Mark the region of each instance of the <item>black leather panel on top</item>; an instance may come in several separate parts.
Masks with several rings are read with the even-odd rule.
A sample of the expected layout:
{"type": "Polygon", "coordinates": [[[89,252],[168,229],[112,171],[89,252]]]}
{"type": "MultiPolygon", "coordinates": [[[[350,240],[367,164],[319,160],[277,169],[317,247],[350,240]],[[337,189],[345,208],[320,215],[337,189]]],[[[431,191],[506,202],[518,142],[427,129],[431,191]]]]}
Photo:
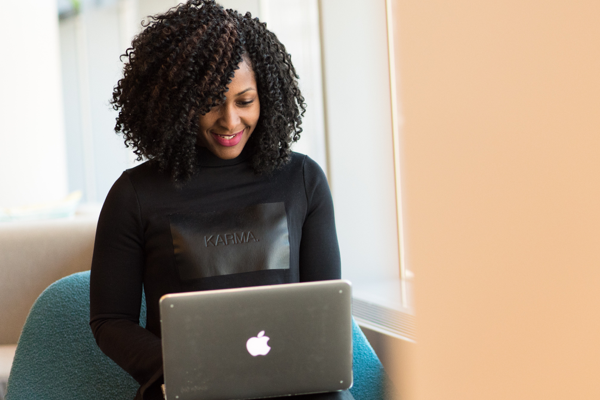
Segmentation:
{"type": "Polygon", "coordinates": [[[289,233],[284,202],[255,205],[236,210],[181,215],[175,214],[169,216],[174,252],[175,262],[181,280],[185,281],[209,277],[265,270],[290,269],[289,233]]]}

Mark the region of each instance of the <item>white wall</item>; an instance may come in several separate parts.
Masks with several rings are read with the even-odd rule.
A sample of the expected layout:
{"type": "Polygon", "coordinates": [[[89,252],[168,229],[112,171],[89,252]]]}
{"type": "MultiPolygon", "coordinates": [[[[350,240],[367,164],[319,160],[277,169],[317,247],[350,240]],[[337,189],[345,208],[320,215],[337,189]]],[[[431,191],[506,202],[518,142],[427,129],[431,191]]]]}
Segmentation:
{"type": "Polygon", "coordinates": [[[141,28],[139,22],[143,20],[148,22],[148,16],[153,16],[157,14],[161,14],[166,12],[171,8],[185,1],[171,0],[136,0],[138,4],[137,8],[139,13],[137,17],[138,21],[136,23],[136,27],[141,28]]]}
{"type": "Polygon", "coordinates": [[[386,280],[399,277],[397,221],[395,203],[395,188],[391,120],[385,4],[383,0],[372,1],[352,0],[327,0],[321,2],[321,12],[323,35],[328,142],[330,181],[335,203],[336,221],[342,256],[344,276],[357,284],[373,280],[386,280]]]}
{"type": "Polygon", "coordinates": [[[0,26],[0,47],[2,51],[2,61],[0,65],[0,165],[0,208],[56,200],[67,194],[67,177],[65,157],[65,141],[63,125],[59,62],[57,11],[55,1],[38,0],[29,2],[25,11],[22,3],[17,1],[3,2],[2,9],[4,17],[0,26]]]}
{"type": "Polygon", "coordinates": [[[328,174],[325,133],[321,53],[319,18],[317,0],[261,0],[260,5],[261,19],[267,23],[267,27],[278,36],[279,40],[285,45],[287,52],[291,54],[294,66],[300,78],[299,84],[307,106],[307,110],[303,120],[301,138],[294,146],[293,150],[308,155],[320,164],[324,171],[328,174]]]}

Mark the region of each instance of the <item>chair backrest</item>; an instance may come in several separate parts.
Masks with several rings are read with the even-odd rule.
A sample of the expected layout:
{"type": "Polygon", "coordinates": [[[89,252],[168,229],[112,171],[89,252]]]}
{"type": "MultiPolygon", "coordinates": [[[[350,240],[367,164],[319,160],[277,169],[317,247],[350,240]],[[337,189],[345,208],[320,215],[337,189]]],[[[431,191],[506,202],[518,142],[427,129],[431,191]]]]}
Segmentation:
{"type": "Polygon", "coordinates": [[[89,270],[91,263],[97,221],[97,217],[86,216],[69,219],[58,219],[35,221],[4,222],[0,224],[0,265],[2,269],[2,278],[0,284],[0,345],[12,345],[16,344],[30,310],[35,301],[48,286],[57,280],[74,273],[89,270]]]}
{"type": "MultiPolygon", "coordinates": [[[[54,400],[123,399],[129,400],[134,397],[138,387],[138,383],[99,350],[89,327],[89,271],[74,274],[59,280],[48,287],[35,302],[30,312],[20,337],[8,384],[6,400],[22,400],[37,399],[54,400]]],[[[357,324],[353,320],[354,387],[350,390],[356,400],[380,400],[386,398],[389,388],[382,365],[357,324]]],[[[145,301],[140,318],[141,324],[145,324],[145,301]]]]}
{"type": "Polygon", "coordinates": [[[28,316],[20,336],[8,383],[6,400],[44,399],[48,400],[79,399],[119,399],[132,400],[139,386],[136,381],[100,351],[96,344],[89,325],[89,271],[74,274],[59,280],[48,287],[35,302],[28,316]]]}

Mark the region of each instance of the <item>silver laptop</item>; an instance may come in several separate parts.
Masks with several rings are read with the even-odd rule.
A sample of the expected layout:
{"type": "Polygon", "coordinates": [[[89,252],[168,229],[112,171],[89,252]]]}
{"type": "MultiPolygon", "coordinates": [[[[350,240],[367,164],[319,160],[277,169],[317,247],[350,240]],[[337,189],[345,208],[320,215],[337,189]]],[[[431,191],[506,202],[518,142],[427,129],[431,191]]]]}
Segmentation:
{"type": "Polygon", "coordinates": [[[326,281],[195,292],[164,295],[160,301],[163,362],[166,400],[198,400],[245,399],[346,390],[352,386],[351,291],[350,282],[341,280],[326,281]]]}

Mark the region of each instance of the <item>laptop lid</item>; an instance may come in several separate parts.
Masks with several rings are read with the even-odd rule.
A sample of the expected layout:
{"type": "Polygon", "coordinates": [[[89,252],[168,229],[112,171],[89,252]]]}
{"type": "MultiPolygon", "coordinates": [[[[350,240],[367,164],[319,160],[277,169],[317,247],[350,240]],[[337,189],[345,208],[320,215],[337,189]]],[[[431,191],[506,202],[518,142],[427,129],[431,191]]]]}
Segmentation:
{"type": "Polygon", "coordinates": [[[160,301],[163,363],[166,399],[171,400],[205,399],[209,400],[242,399],[336,391],[348,389],[352,384],[351,293],[350,282],[341,280],[324,281],[163,295],[160,301]]]}

